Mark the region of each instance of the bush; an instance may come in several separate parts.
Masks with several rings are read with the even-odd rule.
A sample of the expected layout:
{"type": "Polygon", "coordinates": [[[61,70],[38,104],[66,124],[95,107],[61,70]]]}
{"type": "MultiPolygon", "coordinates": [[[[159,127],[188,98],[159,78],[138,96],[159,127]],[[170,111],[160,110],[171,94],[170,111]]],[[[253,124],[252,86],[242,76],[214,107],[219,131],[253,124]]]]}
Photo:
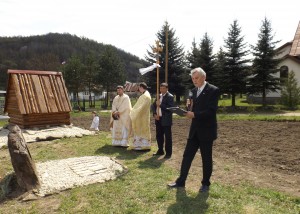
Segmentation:
{"type": "Polygon", "coordinates": [[[300,89],[297,85],[297,81],[295,77],[295,73],[292,71],[291,71],[288,76],[282,88],[281,95],[281,103],[285,106],[292,110],[296,110],[298,107],[299,102],[300,104],[300,89]]]}

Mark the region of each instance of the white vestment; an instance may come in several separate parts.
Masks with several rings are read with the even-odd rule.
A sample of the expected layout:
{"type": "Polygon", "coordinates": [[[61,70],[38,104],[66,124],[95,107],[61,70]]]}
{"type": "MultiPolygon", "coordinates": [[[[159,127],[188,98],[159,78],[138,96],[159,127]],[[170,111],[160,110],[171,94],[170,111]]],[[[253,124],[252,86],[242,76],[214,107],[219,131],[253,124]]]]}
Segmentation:
{"type": "Polygon", "coordinates": [[[114,99],[112,105],[112,115],[115,111],[120,113],[120,117],[116,120],[114,120],[111,116],[110,124],[111,122],[112,130],[112,145],[115,146],[119,146],[128,147],[129,143],[128,142],[129,135],[131,132],[131,122],[130,117],[129,115],[132,108],[130,99],[128,95],[124,94],[121,96],[117,95],[114,99]]]}

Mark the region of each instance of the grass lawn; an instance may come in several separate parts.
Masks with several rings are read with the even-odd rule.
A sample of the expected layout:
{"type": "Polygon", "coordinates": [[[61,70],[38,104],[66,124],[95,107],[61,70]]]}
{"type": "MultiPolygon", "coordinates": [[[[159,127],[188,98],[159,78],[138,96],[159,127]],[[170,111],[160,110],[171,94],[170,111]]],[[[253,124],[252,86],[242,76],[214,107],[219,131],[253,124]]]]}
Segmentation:
{"type": "MultiPolygon", "coordinates": [[[[20,202],[15,199],[0,202],[0,213],[115,213],[172,213],[176,214],[201,213],[266,213],[266,214],[275,213],[295,214],[300,212],[300,199],[267,189],[262,189],[256,188],[246,183],[242,183],[237,186],[233,186],[223,185],[219,183],[213,183],[209,194],[200,194],[187,188],[186,191],[169,189],[165,185],[178,176],[178,171],[172,168],[165,162],[152,157],[152,152],[137,152],[111,146],[111,140],[108,132],[102,132],[97,136],[87,136],[80,138],[69,138],[47,142],[40,142],[28,144],[33,159],[37,162],[43,162],[48,160],[61,159],[72,157],[89,156],[97,155],[114,157],[127,166],[129,170],[127,174],[113,181],[81,187],[69,190],[34,201],[24,202],[20,202]]],[[[0,176],[3,177],[8,171],[12,170],[9,156],[3,147],[0,151],[1,164],[0,169],[0,176]]],[[[0,198],[2,193],[0,188],[0,198]]]]}

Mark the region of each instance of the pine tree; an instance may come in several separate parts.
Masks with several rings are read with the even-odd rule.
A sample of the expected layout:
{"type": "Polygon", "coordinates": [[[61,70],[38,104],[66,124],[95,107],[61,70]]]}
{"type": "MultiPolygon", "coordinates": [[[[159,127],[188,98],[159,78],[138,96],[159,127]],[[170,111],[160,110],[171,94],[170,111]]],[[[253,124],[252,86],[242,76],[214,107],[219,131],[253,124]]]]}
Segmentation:
{"type": "Polygon", "coordinates": [[[253,49],[252,53],[254,56],[252,67],[252,75],[249,79],[249,86],[248,90],[250,94],[262,94],[262,103],[265,108],[266,105],[266,95],[270,92],[274,92],[280,88],[280,79],[275,76],[274,74],[278,73],[278,66],[279,60],[274,58],[276,57],[275,45],[280,41],[273,41],[274,35],[273,37],[272,32],[271,23],[266,17],[262,22],[262,25],[258,37],[258,41],[256,45],[250,47],[253,49]]]}
{"type": "Polygon", "coordinates": [[[249,50],[246,50],[246,43],[244,43],[244,38],[241,34],[241,27],[239,27],[237,19],[232,23],[229,30],[227,39],[225,39],[225,43],[224,47],[226,48],[225,53],[226,61],[225,65],[225,69],[226,75],[224,75],[224,82],[227,86],[226,92],[231,94],[232,100],[232,107],[235,107],[235,97],[237,94],[241,94],[246,92],[246,85],[247,77],[249,74],[249,64],[250,60],[245,58],[248,54],[249,50]]]}
{"type": "Polygon", "coordinates": [[[229,85],[225,84],[224,79],[227,79],[225,69],[226,61],[225,54],[222,48],[220,48],[216,56],[215,65],[215,71],[213,77],[214,75],[214,84],[220,88],[221,93],[226,93],[224,92],[228,91],[228,86],[229,85]]]}
{"type": "MultiPolygon", "coordinates": [[[[160,60],[159,79],[160,83],[165,81],[165,70],[166,58],[165,60],[166,52],[166,30],[168,35],[168,79],[167,81],[169,85],[169,91],[176,95],[176,102],[180,103],[180,96],[184,95],[185,91],[185,86],[183,80],[186,74],[185,69],[184,51],[183,47],[179,43],[179,39],[175,35],[175,30],[171,28],[167,21],[165,22],[160,31],[156,34],[159,42],[163,45],[163,50],[160,56],[160,60]]],[[[150,72],[145,75],[149,78],[148,83],[150,87],[150,92],[155,94],[156,84],[156,72],[150,72]]],[[[146,60],[151,64],[156,62],[155,56],[152,51],[155,46],[150,44],[152,50],[147,52],[146,60]]]]}
{"type": "Polygon", "coordinates": [[[197,60],[199,56],[199,48],[198,50],[197,45],[195,41],[195,38],[194,38],[192,43],[191,52],[188,51],[187,53],[187,57],[186,58],[188,62],[188,67],[189,69],[193,69],[197,67],[198,66],[199,66],[197,62],[197,60]]]}
{"type": "Polygon", "coordinates": [[[211,38],[209,37],[207,33],[205,33],[202,39],[201,39],[199,51],[198,60],[198,64],[200,64],[196,67],[201,67],[206,73],[206,80],[214,84],[214,80],[213,76],[214,70],[214,60],[215,56],[213,54],[213,42],[211,38]]]}
{"type": "Polygon", "coordinates": [[[197,67],[201,67],[206,73],[206,80],[214,84],[215,84],[214,75],[214,66],[215,60],[214,62],[215,57],[213,54],[213,42],[211,38],[209,37],[207,33],[206,32],[200,42],[199,48],[197,48],[197,43],[196,45],[195,38],[192,44],[191,53],[187,53],[187,58],[189,65],[190,69],[196,68],[197,67]]]}
{"type": "MultiPolygon", "coordinates": [[[[198,57],[199,59],[199,54],[200,50],[197,47],[197,43],[195,42],[195,38],[194,38],[192,43],[191,52],[188,51],[186,57],[186,59],[187,69],[191,70],[197,67],[199,67],[199,63],[197,63],[198,57]]],[[[186,74],[184,80],[183,80],[185,84],[187,89],[192,89],[194,86],[193,82],[191,80],[190,76],[188,75],[188,71],[186,71],[186,74]]]]}
{"type": "Polygon", "coordinates": [[[298,87],[297,80],[295,77],[295,74],[292,70],[289,74],[287,79],[286,79],[281,91],[281,100],[282,104],[290,108],[291,109],[295,110],[298,108],[298,104],[300,104],[300,88],[298,87]]]}

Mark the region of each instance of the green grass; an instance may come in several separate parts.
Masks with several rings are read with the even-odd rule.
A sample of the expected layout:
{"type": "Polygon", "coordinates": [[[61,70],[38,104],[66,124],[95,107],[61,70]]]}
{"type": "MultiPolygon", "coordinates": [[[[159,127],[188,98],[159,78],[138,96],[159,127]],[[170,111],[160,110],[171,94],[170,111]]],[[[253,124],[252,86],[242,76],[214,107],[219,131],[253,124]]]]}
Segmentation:
{"type": "Polygon", "coordinates": [[[2,127],[8,123],[8,120],[4,119],[6,120],[0,120],[0,127],[2,127]]]}
{"type": "MultiPolygon", "coordinates": [[[[300,199],[282,193],[267,189],[258,188],[246,183],[234,186],[223,185],[218,183],[213,183],[209,194],[201,194],[188,188],[185,190],[171,190],[166,187],[167,183],[174,180],[178,176],[178,171],[172,168],[162,160],[158,160],[152,156],[152,152],[142,153],[111,146],[111,139],[108,137],[109,133],[101,131],[100,135],[94,136],[86,136],[82,138],[69,138],[47,142],[40,142],[28,144],[33,159],[37,162],[43,162],[49,160],[92,155],[101,156],[110,156],[116,158],[129,168],[128,173],[113,181],[85,186],[79,187],[37,200],[21,203],[15,200],[7,200],[0,205],[0,213],[115,213],[162,213],[177,214],[182,213],[186,214],[191,213],[263,213],[269,214],[276,213],[294,214],[299,213],[300,207],[300,199]]],[[[1,167],[0,176],[4,177],[5,170],[11,169],[9,155],[3,155],[5,150],[1,149],[1,167]]]]}

